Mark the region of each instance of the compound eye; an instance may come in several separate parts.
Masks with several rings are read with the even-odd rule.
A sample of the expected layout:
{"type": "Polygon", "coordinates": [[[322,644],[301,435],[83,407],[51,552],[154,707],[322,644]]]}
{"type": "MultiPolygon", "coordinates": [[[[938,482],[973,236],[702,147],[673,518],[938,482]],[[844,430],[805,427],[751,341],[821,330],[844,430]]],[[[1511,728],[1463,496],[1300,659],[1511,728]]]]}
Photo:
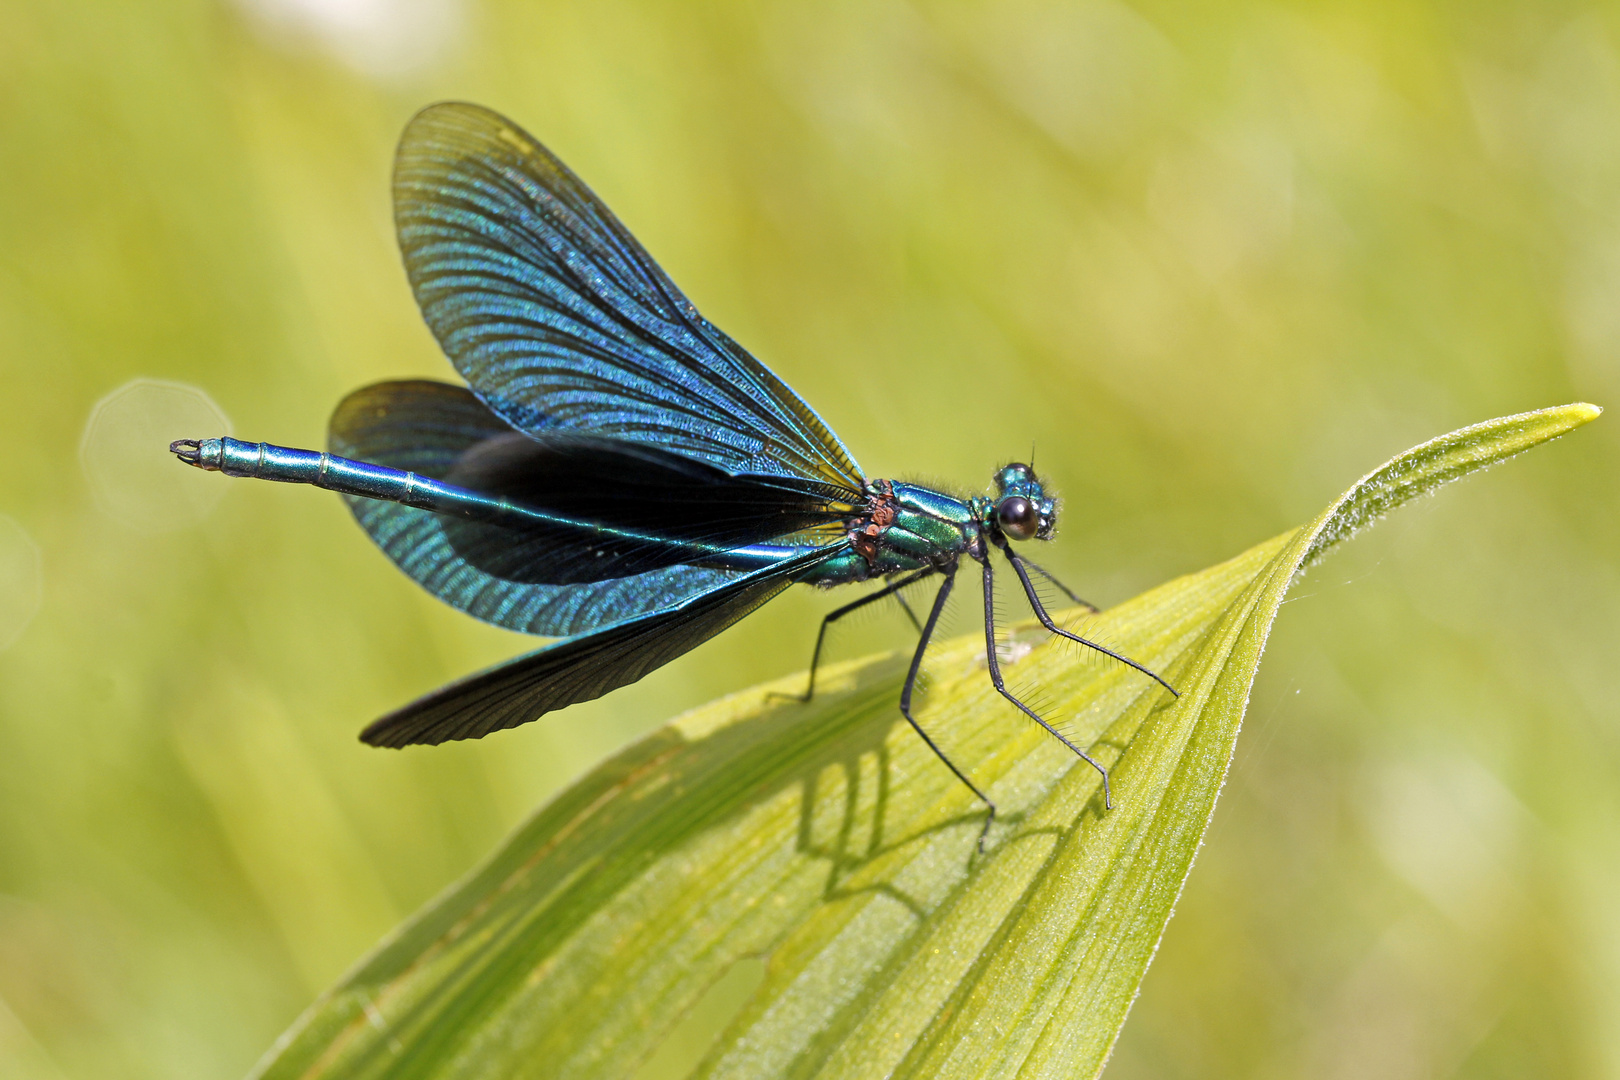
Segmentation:
{"type": "Polygon", "coordinates": [[[997,518],[1002,531],[1013,540],[1027,540],[1036,536],[1040,523],[1038,510],[1032,501],[1022,496],[1010,496],[1001,500],[997,505],[997,518]]]}

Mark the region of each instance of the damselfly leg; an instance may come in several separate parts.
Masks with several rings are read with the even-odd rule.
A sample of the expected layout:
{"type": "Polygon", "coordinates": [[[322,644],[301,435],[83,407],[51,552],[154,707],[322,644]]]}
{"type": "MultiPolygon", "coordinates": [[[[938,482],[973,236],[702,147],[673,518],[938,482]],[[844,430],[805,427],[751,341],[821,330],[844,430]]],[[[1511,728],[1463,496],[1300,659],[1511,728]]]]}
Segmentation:
{"type": "MultiPolygon", "coordinates": [[[[1112,809],[1108,770],[1090,756],[1006,688],[996,650],[994,595],[994,576],[990,561],[987,557],[983,563],[984,615],[987,665],[993,685],[1000,694],[1101,774],[1106,809],[1112,809]]],[[[1048,620],[1048,629],[1052,628],[1048,620]]]]}
{"type": "Polygon", "coordinates": [[[819,627],[809,667],[806,690],[801,694],[791,694],[775,691],[768,692],[768,698],[778,698],[808,703],[813,699],[816,675],[828,627],[845,616],[892,595],[898,598],[903,608],[921,633],[922,628],[912,610],[901,595],[901,590],[935,572],[933,567],[925,567],[890,582],[881,589],[833,610],[824,617],[819,627]]]}
{"type": "Polygon", "coordinates": [[[997,812],[996,804],[950,759],[912,715],[911,708],[912,695],[926,650],[954,585],[956,566],[943,571],[944,578],[923,628],[922,634],[915,651],[899,698],[899,707],[903,716],[930,749],[951,771],[964,784],[988,807],[988,814],[977,841],[978,851],[983,854],[985,840],[997,812]]]}
{"type": "MultiPolygon", "coordinates": [[[[1035,616],[1048,631],[1078,643],[1117,660],[1155,680],[1174,696],[1179,697],[1179,692],[1163,678],[1145,666],[1096,642],[1077,635],[1056,625],[1044,607],[1025,568],[1025,561],[1005,544],[1000,544],[1001,548],[1019,579],[1035,616]]],[[[989,565],[987,560],[985,564],[987,573],[989,565]]]]}
{"type": "Polygon", "coordinates": [[[1082,598],[1054,575],[1032,560],[1022,558],[1024,565],[1044,578],[1068,597],[1074,603],[1085,608],[1094,614],[1100,610],[1097,606],[1082,598]]]}

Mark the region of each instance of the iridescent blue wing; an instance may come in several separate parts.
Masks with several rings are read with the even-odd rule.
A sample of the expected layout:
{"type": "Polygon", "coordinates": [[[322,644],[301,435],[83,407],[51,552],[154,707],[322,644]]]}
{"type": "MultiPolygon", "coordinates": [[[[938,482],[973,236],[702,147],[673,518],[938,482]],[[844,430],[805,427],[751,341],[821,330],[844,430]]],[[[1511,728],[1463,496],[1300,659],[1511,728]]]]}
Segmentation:
{"type": "MultiPolygon", "coordinates": [[[[396,503],[344,496],[359,523],[397,566],[431,593],[471,615],[509,629],[546,636],[569,636],[669,607],[740,578],[741,572],[674,564],[638,574],[583,584],[555,584],[532,581],[516,570],[526,557],[541,564],[567,554],[523,536],[497,538],[514,547],[503,555],[500,543],[490,543],[487,558],[454,531],[467,522],[396,503]],[[512,568],[498,565],[504,556],[512,568]]],[[[428,381],[381,383],[350,394],[332,415],[328,447],[336,454],[443,479],[470,450],[512,436],[512,429],[464,388],[428,381]]]]}
{"type": "Polygon", "coordinates": [[[483,402],[515,427],[533,434],[566,429],[643,443],[712,464],[730,473],[808,478],[858,493],[862,474],[842,444],[808,405],[752,356],[701,316],[616,218],[568,168],[517,125],[488,109],[464,103],[442,103],[423,110],[407,126],[398,149],[394,179],[396,224],[409,278],[423,314],[447,355],[483,402]]]}
{"type": "Polygon", "coordinates": [[[405,448],[412,439],[425,440],[449,460],[419,461],[409,470],[478,494],[495,503],[523,509],[523,515],[501,512],[483,520],[452,516],[443,526],[450,543],[471,565],[512,581],[539,584],[583,584],[621,578],[681,563],[708,561],[733,549],[758,544],[831,542],[843,533],[843,521],[856,509],[824,484],[795,477],[735,476],[704,462],[632,441],[562,431],[529,436],[501,424],[469,392],[430,384],[380,384],[354,393],[335,411],[330,432],[352,456],[382,465],[401,455],[419,457],[421,450],[405,448]],[[501,427],[462,425],[457,418],[481,412],[501,427]]]}
{"type": "Polygon", "coordinates": [[[440,480],[535,513],[519,520],[505,514],[502,523],[456,517],[445,528],[451,543],[471,564],[511,580],[545,584],[583,584],[620,578],[682,563],[701,563],[751,545],[827,543],[842,536],[853,505],[832,501],[820,483],[789,477],[736,476],[701,461],[629,441],[592,435],[545,433],[537,438],[510,431],[469,447],[440,480]]]}
{"type": "Polygon", "coordinates": [[[496,730],[517,726],[556,709],[595,698],[637,680],[728,627],[789,586],[797,575],[846,548],[835,544],[765,570],[756,571],[698,595],[673,608],[643,615],[547,647],[444,687],[376,721],[361,733],[362,740],[372,745],[394,747],[480,737],[496,730]]]}

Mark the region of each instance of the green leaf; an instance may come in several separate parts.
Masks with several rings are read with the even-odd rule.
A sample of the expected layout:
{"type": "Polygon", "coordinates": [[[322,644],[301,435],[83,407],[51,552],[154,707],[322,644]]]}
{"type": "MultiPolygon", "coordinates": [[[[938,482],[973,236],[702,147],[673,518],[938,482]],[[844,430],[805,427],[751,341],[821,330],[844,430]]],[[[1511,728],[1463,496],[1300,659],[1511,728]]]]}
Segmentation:
{"type": "Polygon", "coordinates": [[[832,668],[814,704],[789,704],[756,687],[687,714],[608,760],[529,819],[484,865],[417,915],[306,1012],[259,1066],[262,1077],[888,1077],[1079,1077],[1101,1070],[1164,930],[1216,803],[1270,625],[1292,579],[1334,545],[1394,507],[1592,420],[1601,410],[1581,403],[1489,421],[1418,446],[1365,477],[1313,521],[1207,570],[1172,581],[1086,622],[1088,632],[1166,674],[1182,693],[1176,700],[1137,673],[1023,626],[1009,636],[1014,682],[1041,687],[1043,708],[1111,770],[1114,809],[1104,810],[1099,775],[997,698],[986,676],[982,634],[936,648],[921,721],[1002,807],[983,856],[974,850],[985,810],[901,722],[896,709],[903,653],[832,668]]]}

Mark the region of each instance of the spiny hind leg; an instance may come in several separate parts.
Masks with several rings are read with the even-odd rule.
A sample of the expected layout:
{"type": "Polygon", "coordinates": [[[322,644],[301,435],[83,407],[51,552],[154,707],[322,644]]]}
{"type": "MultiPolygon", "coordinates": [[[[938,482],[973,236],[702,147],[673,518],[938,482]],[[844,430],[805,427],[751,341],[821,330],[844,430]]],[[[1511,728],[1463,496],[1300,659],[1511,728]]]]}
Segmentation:
{"type": "MultiPolygon", "coordinates": [[[[806,691],[801,694],[789,694],[773,691],[767,696],[808,703],[813,699],[816,675],[828,627],[845,616],[891,595],[900,596],[900,590],[935,572],[934,567],[926,567],[891,582],[881,589],[838,608],[824,616],[819,627],[809,667],[806,691]]],[[[917,619],[902,597],[901,601],[915,625],[917,619]]]]}

